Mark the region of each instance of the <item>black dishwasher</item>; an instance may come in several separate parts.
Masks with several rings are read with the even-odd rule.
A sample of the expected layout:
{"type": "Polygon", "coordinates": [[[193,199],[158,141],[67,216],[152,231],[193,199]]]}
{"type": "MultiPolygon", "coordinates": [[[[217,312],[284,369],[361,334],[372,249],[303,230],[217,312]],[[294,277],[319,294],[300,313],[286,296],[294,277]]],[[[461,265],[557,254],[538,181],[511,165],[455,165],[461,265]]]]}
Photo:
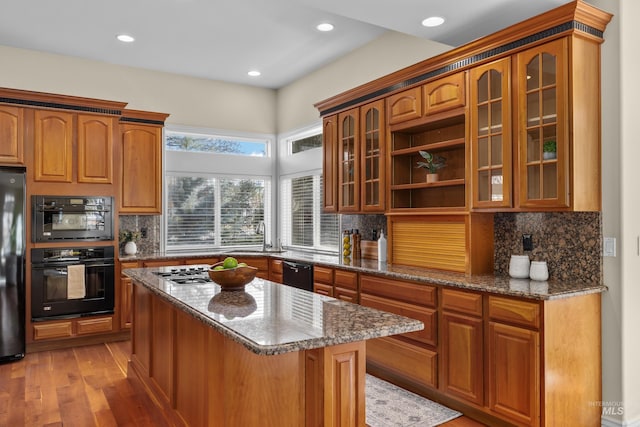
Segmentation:
{"type": "Polygon", "coordinates": [[[283,284],[312,292],[313,292],[313,265],[304,263],[289,261],[283,261],[283,284]]]}

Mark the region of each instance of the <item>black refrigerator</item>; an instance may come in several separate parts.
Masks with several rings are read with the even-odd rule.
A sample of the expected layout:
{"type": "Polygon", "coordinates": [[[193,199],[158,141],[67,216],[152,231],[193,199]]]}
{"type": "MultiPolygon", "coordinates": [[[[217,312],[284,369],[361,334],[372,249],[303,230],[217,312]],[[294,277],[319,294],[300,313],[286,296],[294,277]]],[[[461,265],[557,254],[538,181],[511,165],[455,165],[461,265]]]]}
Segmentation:
{"type": "Polygon", "coordinates": [[[16,360],[23,358],[25,353],[25,240],[26,236],[25,223],[25,168],[0,167],[0,294],[0,363],[16,360]]]}

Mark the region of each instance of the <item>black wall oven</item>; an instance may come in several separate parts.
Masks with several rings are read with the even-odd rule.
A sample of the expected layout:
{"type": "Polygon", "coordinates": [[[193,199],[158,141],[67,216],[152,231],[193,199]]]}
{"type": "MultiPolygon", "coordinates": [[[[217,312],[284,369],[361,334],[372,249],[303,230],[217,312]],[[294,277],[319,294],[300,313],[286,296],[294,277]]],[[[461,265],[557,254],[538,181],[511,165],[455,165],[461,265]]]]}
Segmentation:
{"type": "Polygon", "coordinates": [[[33,195],[32,200],[32,242],[70,241],[92,241],[113,240],[113,225],[114,221],[113,212],[113,198],[106,196],[51,196],[33,195]]]}
{"type": "Polygon", "coordinates": [[[31,280],[31,314],[34,321],[56,318],[65,318],[99,314],[112,314],[114,309],[114,246],[104,246],[102,247],[65,248],[35,248],[31,250],[32,271],[31,280]]]}

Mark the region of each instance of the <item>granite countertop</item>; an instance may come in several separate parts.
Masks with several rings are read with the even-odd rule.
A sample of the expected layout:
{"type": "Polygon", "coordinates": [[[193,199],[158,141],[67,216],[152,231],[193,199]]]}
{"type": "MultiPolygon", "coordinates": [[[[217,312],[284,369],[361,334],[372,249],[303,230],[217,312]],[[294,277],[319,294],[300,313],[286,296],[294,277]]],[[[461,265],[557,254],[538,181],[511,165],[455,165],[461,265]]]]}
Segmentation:
{"type": "Polygon", "coordinates": [[[244,291],[223,291],[216,283],[188,284],[177,284],[158,276],[153,272],[168,271],[168,267],[125,269],[123,273],[181,310],[191,315],[259,355],[272,355],[295,351],[317,348],[420,330],[425,327],[420,321],[358,305],[257,278],[245,287],[244,291]]]}
{"type": "Polygon", "coordinates": [[[217,256],[271,257],[334,267],[396,279],[408,280],[421,283],[432,284],[538,300],[546,300],[570,297],[593,293],[600,293],[606,291],[607,287],[599,283],[567,282],[551,280],[542,282],[526,279],[513,279],[509,277],[486,275],[467,275],[460,273],[379,263],[375,260],[365,259],[354,259],[346,263],[342,257],[298,251],[267,252],[253,251],[222,251],[206,253],[177,253],[165,254],[159,253],[148,255],[128,257],[120,257],[120,261],[155,259],[179,259],[187,257],[193,258],[217,256]]]}

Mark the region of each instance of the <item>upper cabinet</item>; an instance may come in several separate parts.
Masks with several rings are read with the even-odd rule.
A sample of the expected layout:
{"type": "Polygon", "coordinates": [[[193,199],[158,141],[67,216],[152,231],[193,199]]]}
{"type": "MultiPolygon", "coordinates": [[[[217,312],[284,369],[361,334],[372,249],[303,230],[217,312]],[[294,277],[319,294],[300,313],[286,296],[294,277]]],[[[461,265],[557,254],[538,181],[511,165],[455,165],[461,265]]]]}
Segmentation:
{"type": "Polygon", "coordinates": [[[77,152],[78,158],[78,182],[109,184],[113,182],[113,148],[114,129],[116,125],[116,121],[115,117],[100,116],[85,114],[79,114],[77,119],[78,121],[78,148],[77,152]]]}
{"type": "Polygon", "coordinates": [[[511,88],[510,70],[511,58],[508,57],[471,69],[470,74],[470,131],[472,198],[472,206],[476,208],[511,207],[512,178],[511,107],[511,88]]]}
{"type": "Polygon", "coordinates": [[[518,122],[520,197],[520,207],[569,207],[569,173],[568,150],[569,138],[567,124],[567,111],[569,107],[567,88],[568,79],[567,48],[570,39],[565,38],[531,49],[517,55],[519,116],[518,122]]]}
{"type": "Polygon", "coordinates": [[[435,80],[424,85],[424,114],[429,115],[459,107],[465,106],[465,89],[466,85],[465,78],[465,72],[460,72],[446,77],[435,80]]]}
{"type": "Polygon", "coordinates": [[[384,155],[386,144],[386,132],[384,114],[384,100],[379,100],[323,119],[324,179],[324,212],[357,213],[355,212],[385,212],[385,170],[384,155]]]}
{"type": "Polygon", "coordinates": [[[73,113],[49,110],[36,110],[35,114],[34,139],[34,161],[35,165],[34,176],[35,181],[72,183],[73,151],[73,113]]]}
{"type": "Polygon", "coordinates": [[[162,159],[163,145],[162,132],[164,121],[168,115],[160,113],[154,113],[130,110],[125,110],[121,119],[120,131],[121,135],[120,160],[121,158],[120,213],[135,214],[160,214],[162,210],[162,159]]]}
{"type": "Polygon", "coordinates": [[[0,105],[0,141],[3,141],[0,145],[0,163],[15,164],[24,164],[24,108],[5,105],[0,105]]]}

